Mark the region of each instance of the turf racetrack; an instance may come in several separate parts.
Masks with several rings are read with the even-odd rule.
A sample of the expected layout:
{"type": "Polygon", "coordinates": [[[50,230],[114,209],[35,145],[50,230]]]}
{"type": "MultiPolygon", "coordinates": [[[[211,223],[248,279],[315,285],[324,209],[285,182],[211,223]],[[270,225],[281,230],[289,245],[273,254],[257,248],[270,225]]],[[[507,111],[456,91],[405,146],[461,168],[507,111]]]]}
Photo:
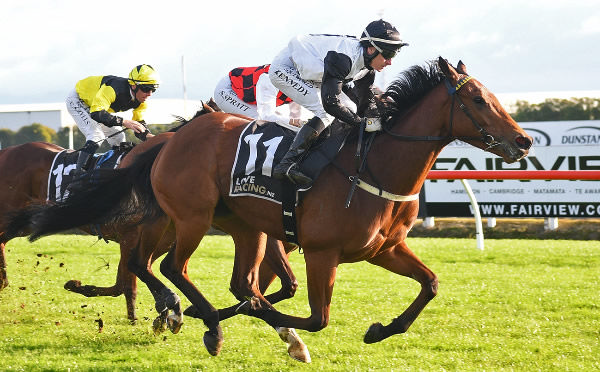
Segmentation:
{"type": "MultiPolygon", "coordinates": [[[[180,334],[164,333],[158,336],[152,334],[152,322],[156,315],[152,297],[144,284],[139,285],[137,305],[138,323],[132,326],[126,318],[124,298],[86,298],[63,289],[64,282],[79,278],[83,283],[108,286],[114,283],[119,255],[116,243],[106,244],[88,236],[67,235],[44,238],[32,244],[23,239],[10,241],[7,252],[9,286],[0,293],[0,370],[137,370],[175,371],[179,370],[322,371],[409,371],[594,370],[600,370],[600,299],[598,285],[600,277],[600,242],[569,240],[529,240],[487,239],[485,251],[477,251],[473,239],[409,238],[408,242],[414,251],[439,277],[439,293],[407,332],[372,345],[363,344],[362,338],[369,324],[379,321],[387,323],[402,312],[419,292],[418,284],[411,279],[399,277],[367,263],[340,265],[333,296],[329,326],[318,333],[298,331],[310,350],[313,362],[309,365],[300,364],[287,356],[286,347],[271,328],[260,320],[239,315],[222,323],[225,340],[221,354],[215,358],[209,355],[201,342],[206,328],[199,319],[185,318],[180,334]]],[[[216,307],[221,307],[235,303],[228,286],[233,260],[232,240],[227,236],[211,236],[204,239],[190,262],[189,271],[196,284],[216,307]]],[[[295,298],[277,305],[278,310],[304,317],[309,314],[303,259],[296,251],[290,259],[301,284],[295,298]]],[[[184,308],[190,303],[182,297],[184,308]]],[[[158,275],[158,263],[153,267],[158,275]]]]}

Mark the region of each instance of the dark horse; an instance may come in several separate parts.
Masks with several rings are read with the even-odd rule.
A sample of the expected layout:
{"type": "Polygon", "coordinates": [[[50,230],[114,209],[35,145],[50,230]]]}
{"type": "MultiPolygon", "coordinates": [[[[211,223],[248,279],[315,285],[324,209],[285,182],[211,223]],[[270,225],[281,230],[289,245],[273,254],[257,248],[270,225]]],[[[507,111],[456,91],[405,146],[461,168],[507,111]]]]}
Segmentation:
{"type": "MultiPolygon", "coordinates": [[[[135,302],[137,294],[137,274],[144,282],[155,279],[151,269],[152,263],[169,250],[175,239],[174,230],[169,227],[169,217],[162,215],[157,220],[138,226],[127,224],[102,224],[101,229],[102,237],[119,243],[121,255],[115,285],[108,287],[100,287],[92,285],[82,285],[79,280],[70,280],[64,286],[67,290],[81,294],[87,297],[125,295],[128,317],[133,323],[136,319],[135,302]]],[[[9,240],[17,236],[26,236],[29,232],[21,229],[17,234],[4,234],[8,227],[8,218],[16,211],[30,205],[33,209],[46,202],[49,171],[55,156],[64,149],[58,145],[42,142],[32,142],[7,148],[0,151],[0,173],[5,181],[0,184],[0,290],[8,285],[5,254],[5,247],[9,240]]],[[[280,277],[282,288],[268,297],[275,302],[291,297],[295,294],[298,284],[286,257],[296,248],[291,245],[283,245],[275,239],[268,238],[265,264],[261,271],[260,287],[264,290],[271,284],[276,275],[280,277]]],[[[283,341],[289,344],[288,353],[295,359],[310,363],[310,356],[306,347],[294,330],[281,327],[278,332],[283,341]]],[[[175,133],[174,131],[159,134],[134,147],[122,160],[121,167],[130,165],[137,155],[166,141],[175,133]]],[[[165,293],[153,293],[157,301],[157,310],[161,313],[154,323],[154,329],[157,333],[166,330],[168,313],[163,310],[165,293]]],[[[195,116],[218,110],[209,100],[195,116]]],[[[236,314],[234,308],[222,309],[223,319],[236,314]]],[[[90,225],[80,226],[84,232],[92,233],[90,225]]],[[[177,332],[180,324],[170,324],[172,332],[177,332]]],[[[183,122],[180,128],[188,123],[183,122]]],[[[169,296],[177,296],[171,292],[169,296]]]]}
{"type": "MultiPolygon", "coordinates": [[[[265,233],[279,239],[285,239],[280,205],[258,198],[229,196],[230,177],[238,139],[248,121],[227,114],[213,113],[196,118],[195,123],[182,128],[161,149],[157,156],[142,156],[130,167],[114,171],[101,187],[112,190],[102,200],[108,207],[89,219],[98,221],[109,220],[123,212],[122,200],[132,200],[128,193],[133,189],[149,215],[159,207],[171,218],[176,234],[176,244],[161,263],[161,271],[195,306],[209,329],[204,336],[205,345],[211,354],[217,354],[222,343],[219,313],[190,281],[187,275],[188,260],[212,224],[223,226],[232,235],[235,245],[235,260],[230,289],[241,303],[237,311],[260,318],[275,327],[282,326],[317,331],[327,326],[332,293],[338,264],[365,260],[397,274],[412,278],[421,284],[421,291],[406,310],[387,325],[376,323],[370,326],[363,339],[367,343],[378,342],[392,335],[405,332],[437,292],[438,282],[436,275],[423,264],[408,247],[405,240],[417,217],[418,203],[415,199],[439,153],[451,141],[458,139],[502,157],[509,164],[527,156],[532,141],[502,107],[494,95],[475,79],[469,76],[462,61],[455,69],[441,58],[424,66],[414,66],[389,86],[382,98],[381,117],[386,118],[382,131],[376,135],[366,160],[366,171],[360,177],[349,207],[344,208],[354,175],[356,140],[350,140],[335,158],[333,164],[326,167],[296,210],[299,242],[304,251],[311,314],[306,319],[277,312],[261,293],[258,281],[259,265],[264,254],[265,233]]],[[[64,220],[76,213],[76,207],[63,210],[48,208],[32,218],[32,239],[82,223],[79,219],[64,220]]]]}

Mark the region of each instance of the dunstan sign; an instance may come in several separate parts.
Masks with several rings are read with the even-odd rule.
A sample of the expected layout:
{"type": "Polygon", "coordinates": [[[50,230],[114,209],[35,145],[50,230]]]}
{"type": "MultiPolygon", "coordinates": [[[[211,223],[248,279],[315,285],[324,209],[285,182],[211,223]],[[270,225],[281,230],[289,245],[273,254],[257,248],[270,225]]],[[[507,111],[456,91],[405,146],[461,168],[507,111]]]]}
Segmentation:
{"type": "MultiPolygon", "coordinates": [[[[536,122],[520,123],[521,127],[533,138],[534,144],[529,156],[516,163],[508,164],[495,155],[480,150],[462,142],[454,142],[443,150],[434,165],[433,170],[600,170],[600,121],[563,121],[559,122],[536,122]]],[[[481,216],[488,217],[600,217],[600,181],[542,180],[470,180],[469,182],[479,205],[481,216]]],[[[451,217],[464,217],[473,216],[470,200],[460,181],[456,180],[426,180],[424,187],[425,205],[421,205],[426,216],[451,217]]]]}

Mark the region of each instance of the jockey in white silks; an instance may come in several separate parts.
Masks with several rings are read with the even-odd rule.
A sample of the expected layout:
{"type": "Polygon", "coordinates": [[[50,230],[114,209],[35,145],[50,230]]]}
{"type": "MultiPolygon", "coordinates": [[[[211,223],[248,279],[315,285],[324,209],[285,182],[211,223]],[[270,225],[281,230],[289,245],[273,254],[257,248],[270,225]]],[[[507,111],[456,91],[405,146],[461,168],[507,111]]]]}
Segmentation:
{"type": "Polygon", "coordinates": [[[378,20],[369,24],[363,32],[360,39],[350,36],[316,34],[295,36],[289,43],[274,59],[269,70],[269,76],[274,86],[295,102],[312,112],[315,116],[308,121],[297,134],[290,148],[282,160],[273,170],[273,176],[279,179],[288,178],[296,184],[307,184],[313,180],[302,173],[296,163],[302,155],[314,142],[323,129],[332,123],[333,117],[350,124],[358,125],[364,120],[370,125],[379,125],[379,118],[362,118],[356,114],[357,110],[348,96],[352,90],[352,82],[359,102],[359,108],[367,104],[364,99],[371,99],[370,91],[375,79],[375,71],[379,71],[391,64],[391,60],[403,46],[409,45],[401,40],[399,32],[389,22],[378,20]]]}

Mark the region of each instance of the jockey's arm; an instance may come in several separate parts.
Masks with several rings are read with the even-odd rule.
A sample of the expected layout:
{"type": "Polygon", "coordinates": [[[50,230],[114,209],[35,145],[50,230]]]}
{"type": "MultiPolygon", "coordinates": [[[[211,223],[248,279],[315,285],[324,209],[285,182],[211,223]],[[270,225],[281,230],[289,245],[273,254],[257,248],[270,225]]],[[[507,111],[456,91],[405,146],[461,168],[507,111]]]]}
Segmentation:
{"type": "Polygon", "coordinates": [[[329,51],[324,60],[324,71],[321,88],[321,98],[325,111],[336,118],[350,124],[359,125],[362,119],[359,116],[347,107],[342,104],[339,96],[342,92],[345,77],[349,74],[352,64],[351,60],[348,56],[333,51],[329,51]]]}
{"type": "Polygon", "coordinates": [[[90,107],[90,115],[93,120],[108,127],[121,126],[131,129],[137,133],[142,133],[147,129],[137,121],[125,119],[109,112],[111,104],[116,100],[116,93],[112,87],[104,85],[98,91],[94,97],[92,104],[90,107]]]}
{"type": "Polygon", "coordinates": [[[103,85],[96,93],[90,106],[90,115],[93,120],[108,127],[119,126],[123,126],[123,118],[115,115],[109,112],[111,104],[116,100],[116,94],[113,88],[109,86],[103,85]]]}
{"type": "Polygon", "coordinates": [[[362,115],[373,99],[373,95],[372,88],[374,83],[375,77],[375,70],[369,70],[365,75],[354,81],[354,85],[352,89],[352,94],[356,97],[357,113],[362,115]]]}

